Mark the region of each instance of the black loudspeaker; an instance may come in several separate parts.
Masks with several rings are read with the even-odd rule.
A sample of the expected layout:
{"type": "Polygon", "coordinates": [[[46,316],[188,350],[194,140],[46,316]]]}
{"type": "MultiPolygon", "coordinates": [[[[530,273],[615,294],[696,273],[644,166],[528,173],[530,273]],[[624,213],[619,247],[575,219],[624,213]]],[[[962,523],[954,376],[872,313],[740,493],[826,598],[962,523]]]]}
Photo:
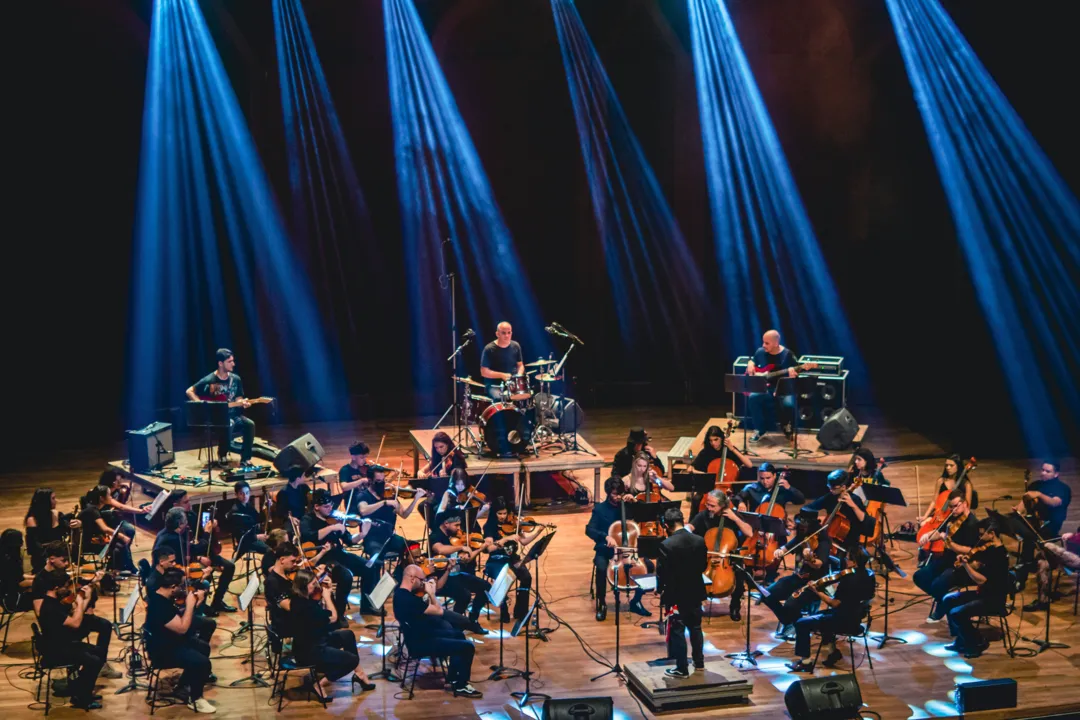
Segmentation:
{"type": "Polygon", "coordinates": [[[545,700],[542,712],[542,720],[613,720],[613,697],[601,697],[565,698],[556,699],[550,698],[545,700]]]}
{"type": "Polygon", "coordinates": [[[798,400],[800,413],[799,424],[800,428],[813,430],[822,428],[827,418],[846,405],[846,376],[815,375],[815,386],[812,393],[801,395],[798,400]]]}
{"type": "Polygon", "coordinates": [[[846,408],[842,408],[826,418],[816,437],[822,448],[829,450],[844,450],[850,446],[858,432],[858,423],[852,414],[846,408]]]}
{"type": "Polygon", "coordinates": [[[128,456],[130,471],[134,473],[143,473],[160,468],[173,462],[174,458],[171,424],[158,422],[154,422],[139,430],[130,430],[126,433],[128,441],[128,456]]]}
{"type": "Polygon", "coordinates": [[[1017,682],[1011,678],[972,682],[956,685],[955,696],[955,703],[960,714],[984,710],[1017,707],[1017,682]]]}
{"type": "Polygon", "coordinates": [[[859,710],[862,705],[861,692],[853,674],[849,674],[799,680],[789,686],[784,695],[785,704],[793,720],[837,720],[859,717],[859,710]]]}
{"type": "Polygon", "coordinates": [[[565,398],[559,398],[556,402],[558,414],[560,418],[557,430],[558,434],[570,434],[575,432],[575,427],[579,433],[585,421],[585,415],[583,410],[576,400],[565,398]]]}
{"type": "Polygon", "coordinates": [[[317,440],[309,433],[298,438],[282,449],[273,462],[274,467],[279,473],[284,474],[291,468],[298,468],[304,471],[309,470],[325,456],[324,450],[317,440]]]}

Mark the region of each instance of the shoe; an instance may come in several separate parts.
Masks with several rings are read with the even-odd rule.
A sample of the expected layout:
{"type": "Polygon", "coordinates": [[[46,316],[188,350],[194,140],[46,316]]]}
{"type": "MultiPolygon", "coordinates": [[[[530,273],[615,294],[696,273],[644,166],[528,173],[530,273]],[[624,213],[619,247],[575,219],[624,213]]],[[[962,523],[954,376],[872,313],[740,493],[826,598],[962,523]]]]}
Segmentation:
{"type": "Polygon", "coordinates": [[[943,618],[939,617],[936,617],[932,614],[927,616],[925,622],[928,624],[933,624],[941,622],[943,618]]]}
{"type": "Polygon", "coordinates": [[[219,611],[215,608],[208,605],[204,603],[200,609],[201,614],[205,617],[216,617],[220,615],[219,611]]]}
{"type": "Polygon", "coordinates": [[[774,635],[775,638],[782,640],[789,641],[795,639],[795,630],[793,625],[783,625],[774,635]]]}
{"type": "Polygon", "coordinates": [[[1035,612],[1044,611],[1049,607],[1049,602],[1036,600],[1023,606],[1023,610],[1026,612],[1035,612]]]}
{"type": "Polygon", "coordinates": [[[481,626],[477,623],[474,627],[468,629],[472,634],[480,636],[485,636],[491,634],[491,631],[481,626]]]}
{"type": "Polygon", "coordinates": [[[949,644],[943,648],[947,651],[960,653],[964,653],[966,651],[965,647],[959,639],[949,644]]]}
{"type": "Polygon", "coordinates": [[[681,669],[677,668],[669,668],[665,670],[665,675],[675,678],[680,679],[685,679],[690,677],[690,673],[688,669],[681,669]]]}
{"type": "Polygon", "coordinates": [[[380,611],[372,606],[371,604],[366,602],[361,604],[360,613],[362,615],[380,615],[380,611]]]}
{"type": "Polygon", "coordinates": [[[233,613],[237,612],[237,608],[232,606],[228,604],[223,600],[213,603],[212,609],[220,613],[222,612],[227,613],[233,613]]]}
{"type": "Polygon", "coordinates": [[[509,611],[507,607],[503,606],[500,611],[500,624],[507,624],[511,622],[511,619],[509,611]]]}
{"type": "Polygon", "coordinates": [[[694,671],[697,672],[702,672],[706,669],[704,665],[694,665],[694,671]]]}
{"type": "Polygon", "coordinates": [[[470,684],[466,684],[452,688],[454,698],[455,697],[464,697],[472,699],[482,698],[483,694],[474,688],[470,684]]]}
{"type": "Polygon", "coordinates": [[[363,692],[368,692],[374,690],[377,686],[373,683],[364,681],[354,673],[351,679],[351,686],[359,685],[363,692]]]}
{"type": "Polygon", "coordinates": [[[763,437],[764,433],[760,431],[755,431],[750,438],[750,442],[758,443],[763,437]]]}
{"type": "Polygon", "coordinates": [[[599,604],[597,607],[595,616],[597,621],[600,622],[605,621],[607,613],[607,608],[606,604],[599,604]]]}
{"type": "Polygon", "coordinates": [[[204,698],[199,697],[192,705],[192,709],[197,713],[206,714],[212,714],[216,713],[216,707],[204,698]]]}
{"type": "Polygon", "coordinates": [[[118,679],[124,677],[124,674],[112,667],[110,663],[106,662],[103,667],[99,675],[104,678],[109,679],[118,679]]]}
{"type": "Polygon", "coordinates": [[[644,617],[651,617],[652,613],[644,607],[640,601],[634,601],[630,603],[629,610],[634,613],[644,617]]]}
{"type": "Polygon", "coordinates": [[[92,710],[101,709],[102,705],[100,701],[89,698],[84,698],[76,699],[72,698],[70,702],[71,707],[82,709],[87,711],[92,710]]]}
{"type": "Polygon", "coordinates": [[[733,622],[737,622],[741,621],[741,610],[740,605],[733,605],[729,612],[729,617],[733,622]]]}
{"type": "Polygon", "coordinates": [[[799,660],[801,661],[793,661],[784,664],[794,672],[812,672],[813,668],[809,663],[799,660]]]}
{"type": "Polygon", "coordinates": [[[966,650],[962,655],[967,659],[979,658],[985,650],[989,648],[989,643],[984,642],[977,646],[966,650]]]}
{"type": "Polygon", "coordinates": [[[791,424],[783,425],[783,431],[786,439],[791,441],[792,437],[792,428],[791,424]]]}
{"type": "Polygon", "coordinates": [[[207,678],[206,683],[209,684],[216,683],[218,680],[217,675],[211,672],[207,678]]]}
{"type": "Polygon", "coordinates": [[[824,667],[833,668],[839,661],[843,659],[843,653],[838,649],[834,649],[825,659],[822,663],[824,667]]]}

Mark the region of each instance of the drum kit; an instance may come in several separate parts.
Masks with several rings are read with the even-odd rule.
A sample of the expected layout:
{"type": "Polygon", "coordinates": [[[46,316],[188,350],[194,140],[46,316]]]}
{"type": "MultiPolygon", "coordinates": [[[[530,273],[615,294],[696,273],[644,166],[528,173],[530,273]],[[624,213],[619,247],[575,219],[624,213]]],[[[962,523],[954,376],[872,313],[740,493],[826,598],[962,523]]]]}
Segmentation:
{"type": "Polygon", "coordinates": [[[495,384],[499,397],[498,401],[484,394],[485,384],[470,377],[454,377],[455,382],[461,385],[463,390],[463,422],[477,454],[493,454],[498,457],[512,457],[531,452],[536,455],[538,446],[561,442],[563,435],[575,433],[583,417],[575,402],[553,394],[551,385],[564,377],[551,372],[559,363],[552,359],[541,359],[525,364],[526,372],[495,384]],[[471,431],[472,424],[479,427],[481,438],[477,438],[471,431]]]}

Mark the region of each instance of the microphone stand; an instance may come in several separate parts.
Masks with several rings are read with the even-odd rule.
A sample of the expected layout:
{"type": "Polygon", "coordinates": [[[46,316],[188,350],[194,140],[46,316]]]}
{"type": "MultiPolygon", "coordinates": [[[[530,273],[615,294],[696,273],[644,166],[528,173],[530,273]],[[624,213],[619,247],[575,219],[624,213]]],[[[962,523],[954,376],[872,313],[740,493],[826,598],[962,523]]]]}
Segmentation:
{"type": "MultiPolygon", "coordinates": [[[[756,657],[764,654],[759,651],[750,649],[750,641],[751,609],[753,605],[750,590],[752,586],[762,592],[763,588],[759,586],[750,573],[740,564],[733,564],[734,571],[743,575],[746,586],[745,596],[747,600],[746,619],[745,649],[743,652],[726,654],[725,657],[732,659],[733,667],[738,663],[748,662],[757,668],[756,657]]],[[[767,596],[768,592],[763,592],[762,596],[767,596]]]]}
{"type": "MultiPolygon", "coordinates": [[[[621,610],[619,597],[620,587],[612,582],[612,587],[615,600],[615,621],[616,633],[615,664],[610,670],[603,673],[590,679],[590,682],[594,682],[599,679],[611,674],[615,674],[619,679],[625,683],[626,679],[620,661],[620,644],[621,646],[620,620],[621,610]]],[[[617,567],[614,576],[617,583],[619,573],[617,567]]],[[[528,668],[528,655],[526,655],[527,661],[528,668]]],[[[629,588],[627,592],[629,595],[629,588]]]]}
{"type": "Polygon", "coordinates": [[[512,692],[510,695],[515,698],[519,698],[519,708],[523,707],[534,699],[543,699],[550,700],[551,696],[541,693],[535,693],[531,691],[531,675],[533,674],[530,668],[530,648],[528,627],[529,619],[532,613],[537,612],[540,601],[539,595],[537,595],[530,610],[529,614],[523,619],[521,628],[525,630],[525,670],[520,674],[525,680],[525,690],[512,692]]]}
{"type": "Polygon", "coordinates": [[[907,639],[888,635],[889,624],[890,580],[891,571],[895,571],[903,577],[907,577],[903,572],[886,553],[883,548],[885,534],[883,529],[881,539],[876,548],[877,559],[880,566],[884,568],[885,584],[884,607],[884,624],[878,647],[880,650],[890,640],[903,644],[907,644],[907,639]]]}

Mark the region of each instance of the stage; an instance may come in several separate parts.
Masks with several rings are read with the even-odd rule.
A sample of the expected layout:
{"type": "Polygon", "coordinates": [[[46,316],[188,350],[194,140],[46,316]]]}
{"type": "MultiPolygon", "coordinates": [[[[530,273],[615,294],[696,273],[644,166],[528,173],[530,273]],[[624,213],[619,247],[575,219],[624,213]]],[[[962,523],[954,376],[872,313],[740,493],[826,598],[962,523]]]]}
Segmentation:
{"type": "MultiPolygon", "coordinates": [[[[866,708],[889,720],[957,716],[951,693],[957,683],[976,679],[1013,678],[1018,682],[1019,708],[978,714],[980,718],[1021,718],[1080,708],[1080,629],[1071,610],[1075,577],[1064,576],[1059,590],[1066,596],[1051,607],[1051,637],[1070,646],[1031,657],[1008,657],[995,630],[989,651],[973,661],[943,650],[949,639],[946,623],[926,624],[929,602],[911,583],[916,546],[899,540],[888,549],[909,578],[891,577],[889,633],[909,643],[870,644],[874,669],[869,668],[861,642],[855,646],[856,670],[866,708]]],[[[530,513],[558,526],[556,535],[540,563],[537,585],[553,616],[541,613],[543,627],[558,628],[547,643],[530,641],[530,664],[536,675],[531,690],[561,698],[612,696],[618,718],[652,717],[621,682],[610,675],[593,683],[588,680],[607,669],[589,658],[570,628],[609,662],[616,660],[614,606],[610,598],[607,621],[595,622],[589,588],[593,552],[584,531],[589,511],[553,515],[537,505],[530,513]]],[[[406,700],[399,687],[379,680],[375,691],[352,697],[343,683],[336,686],[329,712],[335,716],[417,718],[538,718],[539,704],[525,714],[508,693],[525,689],[523,680],[486,681],[499,656],[498,636],[475,637],[474,685],[485,694],[478,701],[450,697],[425,662],[413,701],[406,700]]],[[[704,624],[706,663],[722,665],[752,685],[748,703],[729,707],[681,710],[662,717],[683,718],[786,717],[783,693],[796,679],[783,665],[792,655],[792,644],[771,637],[777,621],[762,605],[750,608],[750,645],[763,653],[756,669],[734,669],[724,654],[743,650],[746,624],[728,619],[726,599],[708,605],[704,624]]],[[[5,527],[20,527],[34,486],[53,487],[61,509],[69,509],[105,467],[107,459],[124,455],[122,441],[112,446],[46,458],[36,471],[0,477],[0,519],[5,527]]],[[[884,473],[909,499],[908,507],[890,509],[892,526],[913,518],[932,496],[945,451],[926,438],[876,418],[863,441],[876,454],[894,459],[884,473]]],[[[591,410],[587,430],[591,448],[609,458],[623,445],[630,425],[645,425],[658,449],[673,446],[680,437],[693,437],[717,415],[716,408],[666,407],[591,410]]],[[[305,432],[312,432],[328,452],[322,464],[334,469],[348,461],[348,444],[360,438],[376,448],[385,433],[382,462],[395,467],[417,452],[411,429],[435,422],[431,417],[361,423],[327,423],[309,426],[258,428],[281,447],[305,432]]],[[[229,683],[251,672],[242,661],[248,650],[246,635],[230,641],[244,614],[221,615],[213,644],[213,669],[220,679],[205,694],[223,717],[270,718],[278,715],[266,689],[230,688],[229,683]]],[[[972,476],[987,508],[1001,495],[1018,496],[1026,461],[982,461],[972,476]]],[[[624,665],[657,660],[665,654],[664,640],[656,629],[641,629],[641,617],[623,612],[619,661],[624,665]]],[[[0,708],[25,717],[35,683],[10,666],[0,687],[0,708]]],[[[106,713],[116,716],[147,716],[142,693],[114,695],[123,680],[101,681],[106,713]]],[[[3,661],[9,666],[30,663],[30,615],[24,613],[13,620],[3,661]]],[[[1012,635],[1042,638],[1046,613],[1023,613],[1019,607],[1032,600],[1033,580],[1009,621],[1012,635]]],[[[366,672],[378,671],[382,659],[375,631],[353,622],[366,672]]],[[[289,690],[281,717],[324,718],[327,712],[295,690],[289,690]]],[[[506,628],[504,665],[524,669],[524,638],[511,638],[506,628]]],[[[417,512],[401,525],[407,537],[423,536],[423,518],[417,512]]],[[[153,536],[139,528],[135,559],[148,558],[153,536]]],[[[882,631],[883,583],[879,583],[872,632],[882,631]]],[[[1076,459],[1066,460],[1062,477],[1078,491],[1076,459]]],[[[851,672],[845,643],[845,658],[834,671],[818,667],[815,677],[851,672]]],[[[190,710],[171,706],[155,713],[162,718],[191,717],[190,710]]],[[[67,707],[55,707],[50,715],[59,718],[87,717],[67,707]]],[[[1072,503],[1067,526],[1074,529],[1080,517],[1080,503],[1072,503]]],[[[103,616],[112,617],[112,598],[102,598],[98,607],[103,616]]],[[[498,633],[498,614],[482,617],[481,624],[498,633]]],[[[118,602],[122,607],[134,584],[125,580],[118,602]]],[[[646,595],[646,606],[657,620],[657,599],[646,595]]],[[[471,457],[470,473],[482,471],[483,459],[471,457]]],[[[109,654],[117,658],[123,645],[114,639],[109,654]]],[[[226,488],[200,488],[220,499],[226,488]]],[[[1035,646],[1021,640],[1017,646],[1024,654],[1035,646]]],[[[256,605],[256,623],[263,617],[263,600],[256,605]]],[[[240,592],[244,583],[237,581],[231,589],[240,592]]],[[[847,455],[833,457],[838,467],[847,455]]]]}

